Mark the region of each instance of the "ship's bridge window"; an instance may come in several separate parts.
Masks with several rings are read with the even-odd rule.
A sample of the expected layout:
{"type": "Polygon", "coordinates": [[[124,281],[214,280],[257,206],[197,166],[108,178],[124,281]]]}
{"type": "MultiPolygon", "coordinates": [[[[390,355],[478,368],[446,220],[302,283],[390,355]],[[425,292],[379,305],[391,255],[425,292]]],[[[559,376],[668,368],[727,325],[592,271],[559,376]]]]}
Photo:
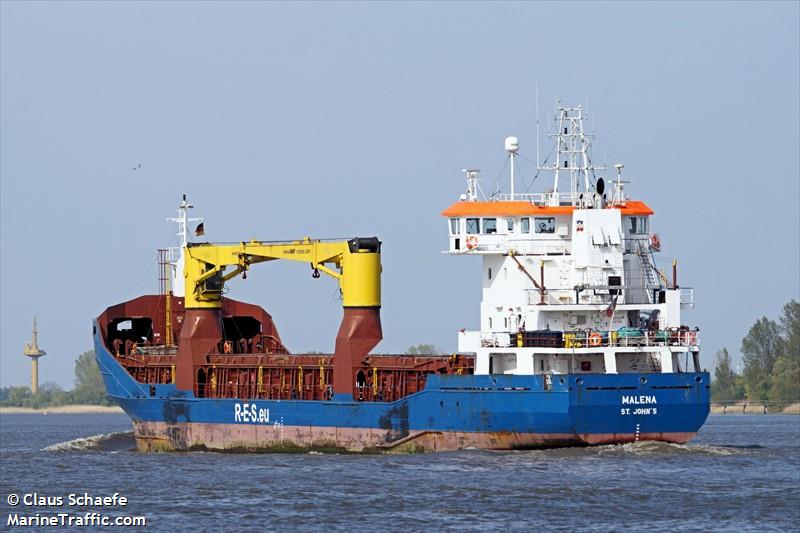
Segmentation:
{"type": "Polygon", "coordinates": [[[484,233],[489,234],[497,234],[497,218],[484,218],[483,223],[484,233]]]}
{"type": "Polygon", "coordinates": [[[507,218],[506,220],[507,230],[509,233],[513,232],[514,228],[514,219],[510,218],[507,218]]]}
{"type": "Polygon", "coordinates": [[[521,232],[525,234],[530,233],[530,218],[528,217],[524,217],[522,218],[521,219],[521,232]]]}
{"type": "Polygon", "coordinates": [[[466,230],[467,234],[476,234],[480,233],[480,219],[476,218],[466,218],[466,230]]]}
{"type": "Polygon", "coordinates": [[[534,224],[536,233],[555,233],[555,217],[536,217],[534,224]]]}
{"type": "Polygon", "coordinates": [[[449,219],[450,229],[450,234],[452,235],[456,235],[460,233],[460,223],[460,219],[456,218],[451,218],[449,219]]]}
{"type": "Polygon", "coordinates": [[[630,225],[630,233],[635,234],[648,234],[648,217],[629,217],[630,225]]]}

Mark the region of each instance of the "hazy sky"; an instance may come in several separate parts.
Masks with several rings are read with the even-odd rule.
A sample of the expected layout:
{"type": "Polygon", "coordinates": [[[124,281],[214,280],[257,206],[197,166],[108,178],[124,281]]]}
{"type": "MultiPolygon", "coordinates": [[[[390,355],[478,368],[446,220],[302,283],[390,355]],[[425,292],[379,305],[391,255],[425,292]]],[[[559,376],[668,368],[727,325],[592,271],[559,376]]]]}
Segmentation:
{"type": "MultiPolygon", "coordinates": [[[[518,135],[523,156],[535,159],[536,80],[542,120],[552,114],[554,97],[573,104],[588,102],[596,133],[595,160],[624,163],[631,194],[654,208],[653,230],[661,234],[663,266],[678,258],[680,284],[696,288],[697,309],[685,315],[685,323],[701,327],[705,366],[723,345],[737,355],[741,339],[756,317],[777,317],[784,303],[799,293],[799,10],[797,2],[769,3],[369,3],[53,3],[3,2],[0,6],[0,128],[1,228],[0,385],[28,384],[30,364],[21,354],[34,314],[39,318],[41,346],[49,353],[42,361],[41,379],[71,387],[75,356],[91,347],[91,320],[110,304],[157,290],[155,250],[170,243],[175,229],[164,217],[174,216],[181,193],[188,192],[211,240],[318,238],[378,235],[384,242],[383,340],[377,351],[402,352],[411,344],[430,343],[454,351],[458,328],[477,328],[481,287],[478,257],[446,257],[446,224],[439,214],[464,191],[463,167],[483,168],[484,188],[490,189],[504,162],[503,138],[518,135]]],[[[284,340],[291,350],[332,350],[341,315],[332,279],[313,280],[303,265],[274,263],[255,267],[246,281],[232,282],[230,296],[261,304],[272,314],[284,340]]],[[[530,164],[522,166],[523,180],[529,182],[534,172],[530,164]]],[[[531,190],[540,191],[550,180],[539,179],[531,190]]]]}

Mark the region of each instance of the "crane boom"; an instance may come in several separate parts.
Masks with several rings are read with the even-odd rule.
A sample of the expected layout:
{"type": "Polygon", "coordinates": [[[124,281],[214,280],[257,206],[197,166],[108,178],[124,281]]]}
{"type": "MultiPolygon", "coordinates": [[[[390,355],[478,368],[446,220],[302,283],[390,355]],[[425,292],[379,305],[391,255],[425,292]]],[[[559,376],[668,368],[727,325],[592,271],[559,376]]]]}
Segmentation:
{"type": "Polygon", "coordinates": [[[264,242],[254,240],[237,244],[189,243],[185,250],[185,308],[190,309],[220,309],[225,282],[248,271],[252,264],[281,259],[309,263],[315,275],[322,272],[338,280],[344,308],[381,307],[380,278],[381,274],[380,251],[381,242],[375,237],[355,238],[345,241],[327,242],[306,237],[301,240],[290,242],[264,242]],[[232,271],[225,273],[226,267],[235,267],[232,271]]]}

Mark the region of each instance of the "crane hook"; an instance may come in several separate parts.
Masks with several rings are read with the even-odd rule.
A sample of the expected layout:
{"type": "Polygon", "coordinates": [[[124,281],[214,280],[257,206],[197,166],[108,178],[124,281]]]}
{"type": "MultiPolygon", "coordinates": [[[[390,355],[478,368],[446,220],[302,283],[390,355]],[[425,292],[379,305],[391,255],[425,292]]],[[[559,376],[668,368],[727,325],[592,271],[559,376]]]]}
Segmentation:
{"type": "Polygon", "coordinates": [[[312,277],[316,279],[316,278],[320,278],[320,273],[318,269],[316,268],[314,268],[312,275],[312,277]]]}

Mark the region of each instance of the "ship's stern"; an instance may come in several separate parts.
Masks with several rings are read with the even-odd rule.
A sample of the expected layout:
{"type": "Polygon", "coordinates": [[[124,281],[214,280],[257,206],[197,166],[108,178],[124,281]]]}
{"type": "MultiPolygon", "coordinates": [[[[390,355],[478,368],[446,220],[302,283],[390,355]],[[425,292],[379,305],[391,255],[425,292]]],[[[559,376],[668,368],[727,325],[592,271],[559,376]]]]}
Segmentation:
{"type": "Polygon", "coordinates": [[[582,442],[593,445],[645,441],[659,441],[682,444],[693,438],[708,417],[710,404],[710,375],[706,372],[692,373],[608,374],[570,375],[570,413],[574,432],[582,442]]]}

